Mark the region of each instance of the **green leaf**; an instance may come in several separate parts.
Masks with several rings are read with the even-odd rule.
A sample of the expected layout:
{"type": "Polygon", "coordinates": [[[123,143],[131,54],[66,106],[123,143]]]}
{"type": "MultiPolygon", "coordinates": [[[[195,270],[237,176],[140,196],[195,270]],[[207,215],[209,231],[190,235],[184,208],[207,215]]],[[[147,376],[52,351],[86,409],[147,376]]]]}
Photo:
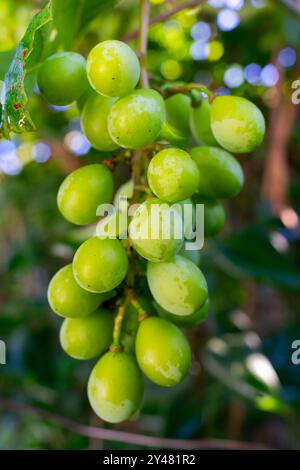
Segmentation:
{"type": "Polygon", "coordinates": [[[53,15],[54,27],[56,30],[57,34],[55,42],[57,48],[61,47],[65,50],[71,50],[75,39],[80,31],[85,28],[88,23],[95,18],[98,14],[107,9],[112,8],[115,6],[118,0],[53,0],[53,15]]]}
{"type": "Polygon", "coordinates": [[[52,20],[51,1],[46,7],[34,16],[16,50],[13,60],[5,77],[2,93],[0,120],[0,137],[9,138],[11,132],[20,133],[27,131],[33,131],[35,127],[30,116],[28,109],[28,97],[25,88],[25,77],[27,72],[38,64],[43,51],[44,41],[45,40],[42,29],[48,25],[52,20]]]}
{"type": "Polygon", "coordinates": [[[211,251],[216,261],[222,269],[235,277],[241,278],[251,278],[260,281],[268,282],[279,287],[287,289],[296,290],[300,289],[300,276],[299,271],[291,260],[284,254],[278,252],[270,243],[269,234],[265,227],[256,225],[240,232],[231,235],[221,242],[214,242],[211,251]]]}

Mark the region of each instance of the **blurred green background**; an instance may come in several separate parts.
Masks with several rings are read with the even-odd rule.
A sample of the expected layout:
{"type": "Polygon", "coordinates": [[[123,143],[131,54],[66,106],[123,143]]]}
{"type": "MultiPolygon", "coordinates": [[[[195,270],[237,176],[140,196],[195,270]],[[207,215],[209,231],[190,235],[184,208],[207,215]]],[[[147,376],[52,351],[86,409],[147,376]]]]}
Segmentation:
{"type": "MultiPolygon", "coordinates": [[[[246,175],[245,188],[235,200],[226,204],[228,220],[224,233],[215,240],[206,240],[203,252],[203,269],[208,279],[211,301],[211,312],[204,324],[186,332],[193,347],[193,366],[187,381],[173,389],[163,389],[147,382],[144,405],[139,415],[114,429],[165,437],[192,439],[220,438],[255,442],[277,448],[300,448],[300,366],[292,362],[292,342],[300,338],[300,184],[300,126],[298,117],[300,106],[292,103],[292,82],[300,77],[299,47],[300,41],[300,9],[298,1],[237,0],[210,0],[205,6],[195,5],[150,28],[148,65],[153,86],[169,81],[200,82],[222,93],[231,93],[250,98],[262,108],[268,124],[268,134],[263,146],[254,154],[239,157],[246,175]]],[[[135,445],[89,439],[38,416],[31,415],[19,404],[27,403],[84,424],[107,427],[93,415],[86,397],[86,383],[93,361],[82,363],[69,358],[60,348],[58,338],[60,321],[49,309],[46,297],[47,284],[58,268],[69,262],[84,233],[63,220],[56,207],[56,192],[65,175],[83,163],[100,161],[108,156],[92,150],[81,132],[77,105],[64,108],[51,107],[41,97],[35,87],[29,103],[38,131],[0,141],[0,337],[7,345],[7,364],[0,367],[0,449],[133,449],[135,445]]],[[[73,49],[86,55],[93,46],[104,39],[125,37],[137,29],[137,1],[129,0],[120,2],[86,23],[81,30],[68,40],[73,49]]],[[[0,79],[3,80],[13,53],[31,18],[46,3],[41,1],[0,0],[0,79]]],[[[186,2],[152,0],[152,16],[161,15],[186,2]]],[[[68,31],[72,15],[66,8],[64,20],[68,31]]],[[[118,182],[126,179],[121,166],[117,171],[118,182]]]]}

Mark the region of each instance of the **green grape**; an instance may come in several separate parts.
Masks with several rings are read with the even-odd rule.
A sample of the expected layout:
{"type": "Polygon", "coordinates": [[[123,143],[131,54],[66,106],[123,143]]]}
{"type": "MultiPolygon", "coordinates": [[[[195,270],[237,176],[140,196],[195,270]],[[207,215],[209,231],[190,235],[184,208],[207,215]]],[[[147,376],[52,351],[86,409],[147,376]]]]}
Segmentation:
{"type": "Polygon", "coordinates": [[[117,98],[107,98],[93,93],[88,99],[82,111],[81,122],[82,130],[93,147],[98,150],[105,151],[110,151],[116,149],[117,146],[108,133],[107,121],[110,110],[112,106],[115,102],[117,98]]]}
{"type": "Polygon", "coordinates": [[[87,101],[91,96],[95,96],[95,93],[91,86],[90,86],[88,82],[87,81],[87,85],[84,91],[79,97],[76,102],[78,111],[81,113],[87,101]]]}
{"type": "Polygon", "coordinates": [[[190,133],[189,121],[191,108],[191,101],[190,97],[184,94],[179,93],[170,97],[165,100],[166,110],[166,118],[168,122],[179,134],[185,137],[188,137],[190,133]]]}
{"type": "Polygon", "coordinates": [[[173,205],[172,207],[177,208],[178,208],[178,212],[182,219],[183,216],[183,224],[184,236],[189,239],[190,239],[193,234],[193,231],[195,227],[196,219],[196,215],[195,206],[192,200],[193,199],[187,198],[173,205]]]}
{"type": "Polygon", "coordinates": [[[140,149],[155,141],[161,131],[165,117],[165,107],[163,99],[159,93],[151,89],[141,89],[135,91],[131,94],[120,99],[113,105],[108,118],[108,126],[109,132],[113,140],[121,147],[133,149],[140,149]]]}
{"type": "Polygon", "coordinates": [[[94,237],[84,242],[78,249],[75,254],[73,262],[73,271],[75,279],[81,287],[91,292],[107,292],[118,286],[124,279],[127,273],[128,267],[128,258],[125,250],[121,242],[116,239],[101,239],[94,237]]]}
{"type": "Polygon", "coordinates": [[[38,85],[41,93],[50,104],[60,106],[68,105],[77,100],[87,88],[86,65],[84,57],[77,53],[71,52],[60,52],[47,58],[40,68],[38,75],[38,85]]]}
{"type": "Polygon", "coordinates": [[[178,255],[171,260],[160,263],[156,263],[148,262],[147,273],[148,284],[153,297],[160,306],[167,311],[174,314],[183,316],[190,315],[194,313],[203,306],[208,296],[207,283],[201,271],[195,264],[185,257],[178,255]]]}
{"type": "Polygon", "coordinates": [[[159,141],[161,141],[169,143],[178,148],[182,148],[183,149],[186,147],[187,143],[187,138],[182,136],[182,135],[177,132],[174,127],[172,127],[170,123],[166,121],[165,120],[161,131],[157,139],[159,141]]]}
{"type": "Polygon", "coordinates": [[[58,207],[63,216],[70,222],[80,225],[86,225],[92,223],[96,220],[96,212],[99,205],[111,202],[113,191],[113,178],[111,173],[103,164],[93,164],[79,168],[67,176],[61,185],[58,192],[57,199],[58,207]]]}
{"type": "Polygon", "coordinates": [[[152,159],[149,165],[147,174],[149,186],[154,194],[160,199],[167,202],[177,202],[187,198],[194,194],[198,188],[199,184],[199,172],[196,164],[187,152],[177,148],[167,148],[157,153],[152,159]]]}
{"type": "Polygon", "coordinates": [[[172,257],[181,249],[183,241],[183,236],[182,219],[176,210],[172,209],[167,203],[163,203],[157,199],[152,199],[144,202],[135,213],[129,226],[129,234],[135,250],[144,258],[151,261],[158,262],[166,260],[172,257]]]}
{"type": "Polygon", "coordinates": [[[158,305],[155,306],[160,316],[165,319],[170,321],[179,327],[184,328],[189,328],[201,324],[206,318],[209,312],[209,300],[207,299],[203,306],[193,314],[185,316],[176,315],[168,312],[163,309],[158,305]]]}
{"type": "Polygon", "coordinates": [[[48,289],[48,299],[50,306],[54,312],[63,317],[71,318],[84,317],[94,312],[103,300],[106,300],[105,295],[101,294],[96,294],[88,292],[80,287],[75,280],[71,263],[58,271],[51,280],[48,289]]]}
{"type": "Polygon", "coordinates": [[[200,173],[199,192],[200,196],[211,199],[217,199],[230,198],[236,196],[242,189],[244,181],[243,171],[238,161],[230,154],[226,151],[215,147],[196,147],[191,150],[191,155],[197,164],[200,173]]]}
{"type": "Polygon", "coordinates": [[[123,213],[116,212],[109,215],[100,220],[97,225],[96,232],[96,237],[103,239],[109,238],[114,239],[120,237],[120,239],[127,239],[128,217],[125,212],[123,213]]]}
{"type": "Polygon", "coordinates": [[[136,355],[138,363],[143,372],[150,380],[159,385],[168,387],[178,385],[186,376],[191,364],[191,352],[189,344],[182,332],[174,325],[170,322],[161,318],[153,317],[142,321],[138,330],[136,341],[136,355]]]}
{"type": "Polygon", "coordinates": [[[182,248],[179,252],[178,254],[184,257],[185,257],[191,261],[197,266],[200,266],[202,258],[201,254],[201,250],[186,250],[185,247],[185,242],[182,248]]]}
{"type": "Polygon", "coordinates": [[[217,201],[210,202],[206,201],[204,205],[204,230],[205,236],[214,236],[223,230],[226,222],[226,214],[223,205],[217,201]]]}
{"type": "Polygon", "coordinates": [[[265,132],[265,120],[259,108],[251,102],[244,98],[233,96],[219,96],[214,99],[211,110],[211,125],[214,136],[220,145],[230,152],[241,153],[251,152],[261,144],[263,140],[265,132]]]}
{"type": "Polygon", "coordinates": [[[143,383],[140,372],[132,356],[124,352],[108,352],[98,361],[91,373],[88,383],[88,397],[91,405],[95,413],[103,420],[110,423],[118,423],[124,421],[130,417],[138,410],[141,405],[143,394],[143,383]]]}
{"type": "Polygon", "coordinates": [[[105,96],[112,97],[118,97],[126,95],[132,91],[138,83],[140,75],[140,68],[139,61],[134,51],[126,44],[120,41],[114,40],[108,40],[100,43],[91,50],[87,60],[87,73],[91,86],[99,93],[105,96]]]}
{"type": "Polygon", "coordinates": [[[218,144],[212,132],[210,119],[211,113],[211,106],[208,99],[203,99],[198,107],[192,109],[190,116],[190,124],[193,136],[198,141],[204,145],[213,146],[218,145],[218,144]]]}
{"type": "Polygon", "coordinates": [[[60,330],[60,342],[63,349],[67,354],[76,359],[83,360],[91,359],[101,355],[107,350],[112,342],[112,335],[114,323],[113,317],[111,313],[103,309],[83,318],[69,318],[64,320],[60,330]]]}

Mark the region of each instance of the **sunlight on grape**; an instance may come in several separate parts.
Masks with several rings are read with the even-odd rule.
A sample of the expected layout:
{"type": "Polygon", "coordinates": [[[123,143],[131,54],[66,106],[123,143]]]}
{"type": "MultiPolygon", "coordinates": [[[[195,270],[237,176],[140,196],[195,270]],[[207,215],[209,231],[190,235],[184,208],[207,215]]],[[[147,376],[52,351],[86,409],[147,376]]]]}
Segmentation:
{"type": "Polygon", "coordinates": [[[252,353],[247,357],[246,361],[246,365],[249,371],[261,381],[271,388],[276,388],[280,385],[278,377],[270,361],[263,354],[259,353],[252,353]]]}
{"type": "Polygon", "coordinates": [[[183,70],[181,65],[178,61],[170,59],[165,61],[164,61],[161,66],[161,72],[164,77],[169,80],[174,80],[178,79],[181,75],[183,70]]]}
{"type": "Polygon", "coordinates": [[[295,229],[299,224],[299,218],[297,214],[292,207],[288,207],[284,209],[283,209],[280,215],[281,220],[284,225],[288,228],[291,229],[295,229]]]}

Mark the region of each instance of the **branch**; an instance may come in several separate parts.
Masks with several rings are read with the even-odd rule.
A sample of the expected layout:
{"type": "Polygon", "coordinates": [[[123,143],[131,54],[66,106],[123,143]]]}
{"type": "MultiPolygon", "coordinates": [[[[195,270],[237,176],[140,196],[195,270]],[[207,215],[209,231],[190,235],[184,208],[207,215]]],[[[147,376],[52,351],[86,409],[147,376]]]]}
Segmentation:
{"type": "MultiPolygon", "coordinates": [[[[185,9],[191,8],[199,6],[207,1],[208,0],[191,0],[176,6],[170,10],[155,17],[151,19],[150,20],[149,25],[151,26],[161,22],[165,21],[174,15],[185,9]]],[[[140,31],[136,30],[123,36],[122,39],[124,42],[129,41],[137,37],[140,31]]]]}
{"type": "Polygon", "coordinates": [[[230,449],[243,450],[266,449],[268,448],[262,444],[248,443],[238,441],[213,439],[201,440],[189,440],[164,438],[120,431],[89,426],[80,424],[72,420],[46,410],[38,408],[29,404],[19,402],[15,400],[0,397],[0,406],[6,410],[18,414],[26,414],[40,418],[48,421],[72,432],[89,438],[119,442],[145,447],[171,449],[185,449],[189,450],[204,449],[230,449]]]}
{"type": "Polygon", "coordinates": [[[149,88],[149,80],[146,65],[146,60],[148,41],[148,34],[150,15],[150,5],[149,0],[140,0],[140,18],[139,22],[138,45],[138,55],[140,60],[141,70],[141,77],[140,81],[141,87],[145,88],[149,88]]]}

